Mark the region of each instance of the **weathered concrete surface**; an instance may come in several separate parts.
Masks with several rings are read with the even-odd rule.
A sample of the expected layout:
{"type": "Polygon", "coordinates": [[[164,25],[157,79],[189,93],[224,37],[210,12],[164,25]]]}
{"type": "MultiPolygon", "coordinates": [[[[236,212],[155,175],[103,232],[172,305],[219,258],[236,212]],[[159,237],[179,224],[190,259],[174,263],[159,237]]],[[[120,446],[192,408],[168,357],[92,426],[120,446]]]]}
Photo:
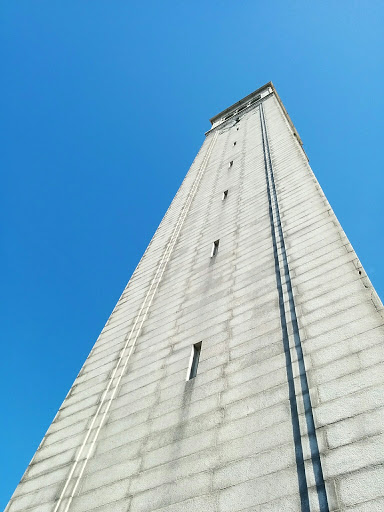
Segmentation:
{"type": "Polygon", "coordinates": [[[384,509],[384,381],[383,308],[309,166],[299,139],[270,83],[235,106],[240,109],[261,94],[261,99],[223,122],[230,109],[212,120],[213,126],[169,209],[9,503],[6,512],[147,512],[324,511],[370,512],[384,509]],[[192,345],[203,341],[197,378],[186,381],[192,345]],[[218,255],[210,259],[212,243],[220,238],[218,255]],[[228,197],[222,201],[223,190],[228,190],[228,197]]]}

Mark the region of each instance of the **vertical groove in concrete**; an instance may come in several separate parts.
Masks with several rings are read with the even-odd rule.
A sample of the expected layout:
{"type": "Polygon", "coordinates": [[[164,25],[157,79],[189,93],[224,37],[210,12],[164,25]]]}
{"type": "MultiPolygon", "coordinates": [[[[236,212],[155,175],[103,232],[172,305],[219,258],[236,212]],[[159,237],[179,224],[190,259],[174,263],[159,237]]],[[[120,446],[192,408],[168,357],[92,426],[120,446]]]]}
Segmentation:
{"type": "Polygon", "coordinates": [[[329,512],[329,509],[322,468],[308,385],[307,376],[301,343],[301,338],[297,322],[295,302],[293,297],[291,280],[279,210],[279,205],[274,178],[273,169],[268,139],[268,134],[264,112],[263,105],[260,105],[260,120],[262,128],[263,146],[268,194],[270,206],[271,228],[276,265],[276,276],[279,293],[283,342],[285,346],[285,351],[287,363],[287,377],[291,404],[292,426],[294,432],[298,477],[301,500],[301,508],[303,512],[308,512],[310,509],[307,480],[305,470],[300,428],[296,398],[298,391],[295,390],[292,367],[291,351],[287,326],[287,314],[290,316],[293,330],[294,345],[297,356],[301,388],[301,395],[304,405],[307,430],[311,453],[312,465],[316,483],[320,512],[329,512]],[[283,289],[286,289],[286,297],[283,289]],[[286,315],[286,306],[288,310],[286,315]]]}

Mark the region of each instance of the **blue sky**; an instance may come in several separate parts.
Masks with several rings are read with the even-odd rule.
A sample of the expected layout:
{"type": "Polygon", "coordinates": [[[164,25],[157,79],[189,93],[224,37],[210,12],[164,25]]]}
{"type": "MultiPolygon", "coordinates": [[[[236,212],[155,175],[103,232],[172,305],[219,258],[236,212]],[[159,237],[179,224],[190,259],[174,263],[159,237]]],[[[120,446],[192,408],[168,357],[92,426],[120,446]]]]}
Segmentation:
{"type": "Polygon", "coordinates": [[[379,1],[241,1],[111,1],[3,0],[0,10],[0,59],[1,63],[0,102],[2,181],[1,193],[2,337],[1,381],[2,394],[0,507],[6,504],[180,184],[204,138],[210,117],[272,79],[302,138],[313,169],[380,296],[384,298],[383,235],[383,168],[381,154],[383,127],[383,46],[384,4],[379,1]]]}

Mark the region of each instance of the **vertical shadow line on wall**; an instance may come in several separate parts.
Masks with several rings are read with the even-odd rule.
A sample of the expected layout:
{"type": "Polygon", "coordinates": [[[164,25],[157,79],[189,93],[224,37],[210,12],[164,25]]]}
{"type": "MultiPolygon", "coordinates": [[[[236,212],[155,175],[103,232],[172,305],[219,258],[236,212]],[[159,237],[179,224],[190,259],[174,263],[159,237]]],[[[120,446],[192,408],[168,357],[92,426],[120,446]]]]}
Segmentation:
{"type": "Polygon", "coordinates": [[[322,468],[316,432],[301,341],[292,289],[289,267],[287,259],[283,232],[281,224],[278,201],[264,112],[262,103],[259,108],[266,179],[271,229],[275,266],[275,271],[278,291],[283,343],[284,347],[292,424],[301,507],[302,512],[310,511],[308,487],[305,469],[299,419],[294,383],[292,361],[291,357],[282,283],[283,277],[287,288],[289,311],[292,325],[294,344],[298,361],[301,387],[311,455],[311,459],[320,509],[320,512],[329,512],[328,502],[322,468]],[[277,239],[279,237],[282,265],[280,263],[278,251],[277,239]]]}
{"type": "Polygon", "coordinates": [[[276,237],[272,205],[271,190],[269,180],[266,149],[266,144],[263,120],[262,105],[260,105],[260,117],[264,162],[268,197],[270,222],[275,266],[275,272],[279,301],[279,305],[283,344],[284,348],[290,407],[293,434],[299,491],[301,504],[301,512],[310,512],[308,488],[305,470],[303,453],[296,397],[294,385],[292,364],[286,319],[279,261],[278,257],[276,237]]]}

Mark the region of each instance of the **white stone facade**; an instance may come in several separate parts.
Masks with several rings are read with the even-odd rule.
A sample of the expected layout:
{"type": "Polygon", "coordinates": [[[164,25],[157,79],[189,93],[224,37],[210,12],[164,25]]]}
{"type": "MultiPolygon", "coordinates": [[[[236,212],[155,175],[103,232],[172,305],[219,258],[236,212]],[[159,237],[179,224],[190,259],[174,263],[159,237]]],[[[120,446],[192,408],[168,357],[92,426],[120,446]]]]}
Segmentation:
{"type": "Polygon", "coordinates": [[[384,320],[382,305],[311,170],[299,138],[271,82],[211,120],[213,126],[170,207],[10,501],[6,512],[214,512],[331,511],[370,512],[384,510],[384,320]],[[188,380],[193,345],[202,342],[196,377],[188,380]]]}

